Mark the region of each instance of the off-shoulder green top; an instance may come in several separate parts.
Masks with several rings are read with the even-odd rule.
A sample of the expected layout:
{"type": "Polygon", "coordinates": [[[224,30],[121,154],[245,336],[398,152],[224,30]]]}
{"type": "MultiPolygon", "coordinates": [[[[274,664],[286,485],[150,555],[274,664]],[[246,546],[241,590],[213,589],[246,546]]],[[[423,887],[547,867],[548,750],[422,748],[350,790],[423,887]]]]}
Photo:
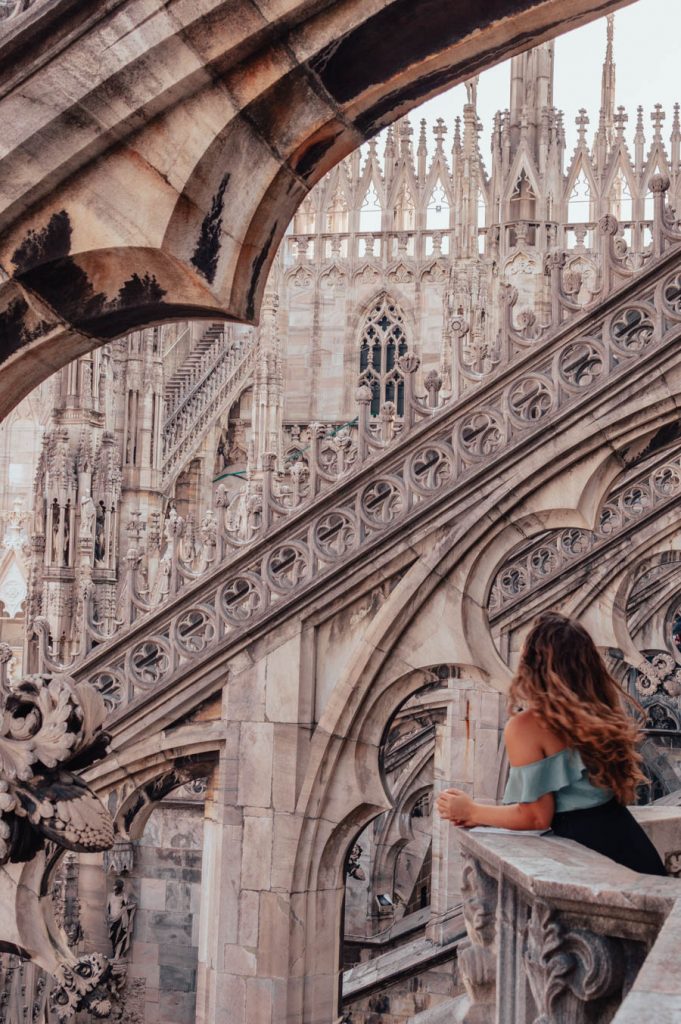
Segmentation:
{"type": "Polygon", "coordinates": [[[506,804],[519,803],[531,803],[548,793],[554,793],[556,813],[589,808],[604,804],[613,798],[612,789],[595,786],[590,782],[587,770],[578,751],[568,748],[542,759],[522,766],[511,767],[502,803],[506,804]]]}

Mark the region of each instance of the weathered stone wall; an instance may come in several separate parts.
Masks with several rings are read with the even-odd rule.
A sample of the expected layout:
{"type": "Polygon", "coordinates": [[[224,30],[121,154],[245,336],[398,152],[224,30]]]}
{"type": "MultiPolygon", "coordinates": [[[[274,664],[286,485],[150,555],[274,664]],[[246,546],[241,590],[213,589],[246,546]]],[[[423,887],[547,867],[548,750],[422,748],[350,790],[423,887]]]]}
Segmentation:
{"type": "Polygon", "coordinates": [[[398,980],[388,985],[379,993],[373,993],[344,1004],[345,1021],[349,1024],[405,1024],[416,1014],[443,1004],[463,991],[459,978],[456,961],[434,967],[415,976],[398,980]]]}
{"type": "Polygon", "coordinates": [[[194,1021],[198,932],[198,911],[200,891],[203,831],[203,807],[162,802],[153,812],[135,851],[135,862],[127,884],[138,903],[133,940],[130,950],[129,978],[144,980],[144,1024],[190,1024],[194,1021]]]}

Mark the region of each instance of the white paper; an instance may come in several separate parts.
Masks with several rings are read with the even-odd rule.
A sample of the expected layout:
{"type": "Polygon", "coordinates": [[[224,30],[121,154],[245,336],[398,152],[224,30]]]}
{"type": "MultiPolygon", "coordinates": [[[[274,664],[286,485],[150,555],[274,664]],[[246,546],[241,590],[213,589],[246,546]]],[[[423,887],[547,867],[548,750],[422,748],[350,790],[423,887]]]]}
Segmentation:
{"type": "Polygon", "coordinates": [[[550,829],[538,830],[522,830],[508,829],[500,827],[482,826],[477,826],[467,830],[473,832],[478,832],[528,836],[540,836],[548,834],[551,830],[550,829]]]}

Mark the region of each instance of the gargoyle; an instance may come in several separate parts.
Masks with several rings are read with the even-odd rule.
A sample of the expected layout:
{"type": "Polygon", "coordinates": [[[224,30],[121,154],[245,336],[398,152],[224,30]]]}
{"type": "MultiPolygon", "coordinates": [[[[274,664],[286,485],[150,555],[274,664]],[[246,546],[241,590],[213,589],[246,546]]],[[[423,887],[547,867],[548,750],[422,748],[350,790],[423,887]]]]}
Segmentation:
{"type": "Polygon", "coordinates": [[[5,689],[0,686],[0,949],[33,961],[56,978],[50,1001],[60,1020],[68,1021],[74,1012],[86,1005],[99,1016],[106,1015],[97,994],[110,969],[106,958],[95,953],[78,959],[69,949],[65,936],[56,923],[51,903],[49,875],[61,848],[77,852],[98,852],[113,846],[113,823],[106,808],[76,773],[104,755],[109,738],[102,728],[106,711],[102,696],[87,683],[78,683],[66,676],[33,675],[5,689]]]}

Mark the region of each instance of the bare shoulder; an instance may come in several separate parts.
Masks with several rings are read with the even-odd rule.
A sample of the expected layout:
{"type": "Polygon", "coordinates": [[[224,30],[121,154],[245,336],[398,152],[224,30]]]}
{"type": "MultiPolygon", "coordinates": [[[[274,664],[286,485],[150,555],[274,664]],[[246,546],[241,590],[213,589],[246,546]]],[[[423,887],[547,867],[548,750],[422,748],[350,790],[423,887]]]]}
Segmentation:
{"type": "Polygon", "coordinates": [[[512,715],[509,719],[505,727],[504,734],[506,739],[514,739],[527,738],[540,733],[542,727],[540,722],[536,715],[533,711],[525,710],[512,715]]]}
{"type": "Polygon", "coordinates": [[[521,765],[530,763],[546,756],[547,738],[553,736],[533,711],[522,711],[510,718],[504,730],[504,739],[509,759],[512,765],[521,765]]]}

